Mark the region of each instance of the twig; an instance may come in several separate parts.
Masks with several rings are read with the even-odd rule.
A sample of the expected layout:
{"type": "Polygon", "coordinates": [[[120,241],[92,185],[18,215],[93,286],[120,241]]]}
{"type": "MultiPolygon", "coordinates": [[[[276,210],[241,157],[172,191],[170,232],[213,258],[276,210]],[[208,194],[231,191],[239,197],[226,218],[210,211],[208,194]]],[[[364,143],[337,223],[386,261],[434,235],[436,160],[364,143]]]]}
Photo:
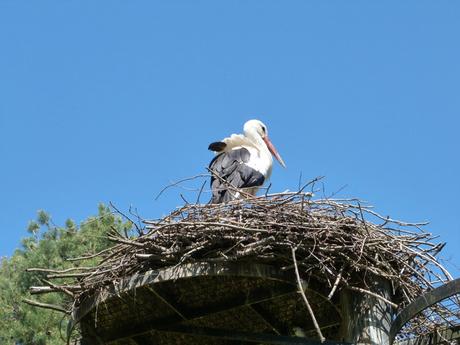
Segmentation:
{"type": "Polygon", "coordinates": [[[199,174],[194,176],[182,179],[176,182],[173,182],[162,189],[157,195],[154,200],[158,200],[158,199],[163,193],[165,191],[170,188],[178,185],[181,183],[199,178],[204,177],[208,177],[211,175],[205,174],[199,174]]]}
{"type": "Polygon", "coordinates": [[[271,181],[266,189],[265,194],[265,196],[266,198],[272,185],[271,181]]]}
{"type": "Polygon", "coordinates": [[[186,205],[190,204],[186,199],[184,195],[181,193],[180,196],[182,200],[183,200],[186,205]]]}
{"type": "MultiPolygon", "coordinates": [[[[136,223],[129,217],[118,209],[110,200],[109,204],[116,212],[126,219],[132,224],[135,226],[138,233],[141,233],[141,231],[136,223]]],[[[123,227],[123,230],[126,238],[129,238],[129,236],[125,227],[123,227]]],[[[112,229],[117,230],[113,227],[112,225],[112,229]]]]}
{"type": "Polygon", "coordinates": [[[57,273],[65,273],[80,270],[91,270],[95,268],[93,267],[74,267],[70,268],[61,270],[52,269],[40,268],[30,268],[26,269],[26,272],[38,272],[57,273]]]}
{"type": "Polygon", "coordinates": [[[108,236],[108,239],[111,241],[126,244],[135,246],[143,248],[144,246],[145,248],[145,243],[140,243],[136,241],[132,240],[123,239],[121,238],[117,238],[110,236],[108,236]]]}
{"type": "Polygon", "coordinates": [[[374,297],[379,299],[393,307],[395,309],[399,308],[398,307],[398,305],[379,295],[375,293],[365,289],[353,286],[348,286],[347,288],[351,290],[367,294],[374,297]]]}
{"type": "MultiPolygon", "coordinates": [[[[41,294],[61,291],[60,289],[49,286],[31,286],[29,289],[30,294],[41,294]]],[[[61,287],[63,287],[67,290],[72,291],[77,291],[81,290],[81,286],[76,286],[78,285],[73,286],[65,285],[61,287]]]]}
{"type": "Polygon", "coordinates": [[[67,287],[59,285],[57,285],[47,280],[43,279],[41,279],[42,282],[49,285],[51,287],[57,290],[57,291],[61,291],[68,295],[69,296],[73,298],[74,297],[74,293],[70,291],[67,287]]]}
{"type": "Polygon", "coordinates": [[[50,274],[46,276],[48,279],[59,278],[79,278],[88,276],[92,273],[89,272],[87,273],[73,273],[55,274],[50,274]]]}
{"type": "Polygon", "coordinates": [[[302,285],[301,280],[299,273],[295,254],[295,250],[294,247],[291,247],[292,257],[294,265],[299,291],[304,301],[310,315],[312,319],[314,326],[319,337],[321,342],[325,342],[325,337],[323,336],[320,328],[318,324],[313,311],[304,292],[302,285]]]}
{"type": "Polygon", "coordinates": [[[182,221],[177,224],[197,226],[195,225],[207,226],[224,227],[251,232],[263,232],[268,233],[271,231],[263,229],[252,228],[225,223],[207,222],[188,222],[182,221]]]}
{"type": "Polygon", "coordinates": [[[22,299],[23,302],[30,305],[42,308],[49,309],[61,312],[66,314],[70,314],[70,312],[59,306],[54,305],[40,302],[35,301],[28,299],[22,299]]]}
{"type": "Polygon", "coordinates": [[[138,213],[137,208],[135,208],[135,214],[132,210],[132,206],[130,205],[129,209],[129,213],[137,218],[137,223],[138,221],[136,228],[139,236],[142,236],[143,234],[143,229],[142,222],[143,220],[138,213]]]}
{"type": "Polygon", "coordinates": [[[344,269],[345,266],[342,266],[338,274],[334,284],[327,298],[329,300],[331,300],[340,282],[342,277],[342,273],[344,269]]]}
{"type": "Polygon", "coordinates": [[[203,191],[204,186],[206,185],[207,181],[204,181],[203,184],[202,184],[200,189],[196,200],[196,204],[199,204],[200,202],[200,197],[203,191]]]}
{"type": "Polygon", "coordinates": [[[221,177],[221,176],[211,169],[209,168],[206,169],[213,175],[211,176],[213,176],[218,179],[226,186],[226,189],[231,190],[244,196],[247,198],[251,198],[255,197],[253,195],[246,192],[242,189],[237,188],[230,183],[226,180],[221,177]]]}
{"type": "Polygon", "coordinates": [[[105,253],[106,253],[115,249],[114,247],[110,248],[107,248],[96,253],[85,256],[72,258],[67,258],[66,261],[80,261],[89,259],[94,258],[100,256],[105,253]]]}

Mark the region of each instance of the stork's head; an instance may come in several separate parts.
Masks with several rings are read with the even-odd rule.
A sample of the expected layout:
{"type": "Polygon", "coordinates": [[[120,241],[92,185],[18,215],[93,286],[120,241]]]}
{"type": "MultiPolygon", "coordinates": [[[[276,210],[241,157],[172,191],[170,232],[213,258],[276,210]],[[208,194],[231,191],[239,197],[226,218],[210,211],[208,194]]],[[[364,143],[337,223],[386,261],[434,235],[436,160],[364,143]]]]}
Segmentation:
{"type": "Polygon", "coordinates": [[[264,124],[259,120],[254,119],[247,121],[244,125],[244,133],[246,137],[252,138],[258,141],[257,139],[262,139],[265,144],[269,150],[272,154],[284,168],[286,165],[274,146],[269,139],[268,134],[268,130],[265,124],[264,124]]]}

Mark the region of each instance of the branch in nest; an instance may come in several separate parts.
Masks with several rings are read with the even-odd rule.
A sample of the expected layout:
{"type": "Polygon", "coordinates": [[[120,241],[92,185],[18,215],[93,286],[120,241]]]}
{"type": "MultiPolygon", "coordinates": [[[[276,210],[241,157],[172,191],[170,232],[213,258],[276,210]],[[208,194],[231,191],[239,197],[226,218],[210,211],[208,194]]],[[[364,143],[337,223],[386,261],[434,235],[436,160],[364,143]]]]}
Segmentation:
{"type": "Polygon", "coordinates": [[[76,285],[72,286],[66,285],[60,286],[53,284],[53,286],[32,286],[28,289],[31,294],[40,294],[54,292],[59,292],[64,290],[62,289],[65,289],[69,291],[79,291],[81,290],[81,286],[76,285]]]}
{"type": "Polygon", "coordinates": [[[394,308],[395,309],[399,308],[398,307],[398,305],[390,301],[382,296],[378,295],[378,294],[362,288],[351,286],[346,287],[351,290],[367,294],[376,298],[388,304],[394,308]]]}
{"type": "Polygon", "coordinates": [[[301,295],[305,303],[312,320],[317,333],[321,341],[322,342],[326,341],[324,336],[323,336],[313,311],[303,290],[301,280],[298,269],[297,264],[295,253],[295,249],[292,247],[291,249],[292,253],[292,257],[295,269],[295,270],[299,292],[301,295]]]}
{"type": "Polygon", "coordinates": [[[66,314],[70,314],[71,313],[67,310],[58,306],[50,304],[39,302],[27,299],[23,299],[22,301],[27,304],[38,307],[53,310],[58,311],[66,314]]]}

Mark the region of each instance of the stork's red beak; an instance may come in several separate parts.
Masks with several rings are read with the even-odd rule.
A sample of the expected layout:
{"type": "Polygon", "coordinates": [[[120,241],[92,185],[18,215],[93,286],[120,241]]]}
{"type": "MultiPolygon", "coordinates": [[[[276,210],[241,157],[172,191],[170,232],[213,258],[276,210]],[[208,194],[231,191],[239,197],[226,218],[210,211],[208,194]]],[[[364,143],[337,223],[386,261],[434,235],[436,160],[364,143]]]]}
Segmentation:
{"type": "Polygon", "coordinates": [[[263,139],[267,146],[269,150],[273,155],[284,168],[286,168],[286,166],[283,160],[279,154],[274,146],[266,135],[263,139]]]}

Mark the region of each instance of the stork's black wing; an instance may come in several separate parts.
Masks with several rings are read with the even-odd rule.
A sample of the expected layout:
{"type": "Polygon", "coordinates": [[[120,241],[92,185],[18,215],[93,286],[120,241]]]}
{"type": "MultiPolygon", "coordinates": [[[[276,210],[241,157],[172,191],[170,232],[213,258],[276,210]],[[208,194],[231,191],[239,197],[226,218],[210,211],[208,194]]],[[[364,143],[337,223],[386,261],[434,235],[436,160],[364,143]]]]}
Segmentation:
{"type": "Polygon", "coordinates": [[[249,151],[245,148],[231,150],[217,155],[210,163],[209,168],[212,173],[211,181],[212,197],[210,203],[222,203],[233,199],[232,192],[228,190],[228,185],[224,181],[237,188],[245,188],[259,186],[263,184],[265,178],[261,173],[245,164],[249,161],[250,155],[249,151]]]}

